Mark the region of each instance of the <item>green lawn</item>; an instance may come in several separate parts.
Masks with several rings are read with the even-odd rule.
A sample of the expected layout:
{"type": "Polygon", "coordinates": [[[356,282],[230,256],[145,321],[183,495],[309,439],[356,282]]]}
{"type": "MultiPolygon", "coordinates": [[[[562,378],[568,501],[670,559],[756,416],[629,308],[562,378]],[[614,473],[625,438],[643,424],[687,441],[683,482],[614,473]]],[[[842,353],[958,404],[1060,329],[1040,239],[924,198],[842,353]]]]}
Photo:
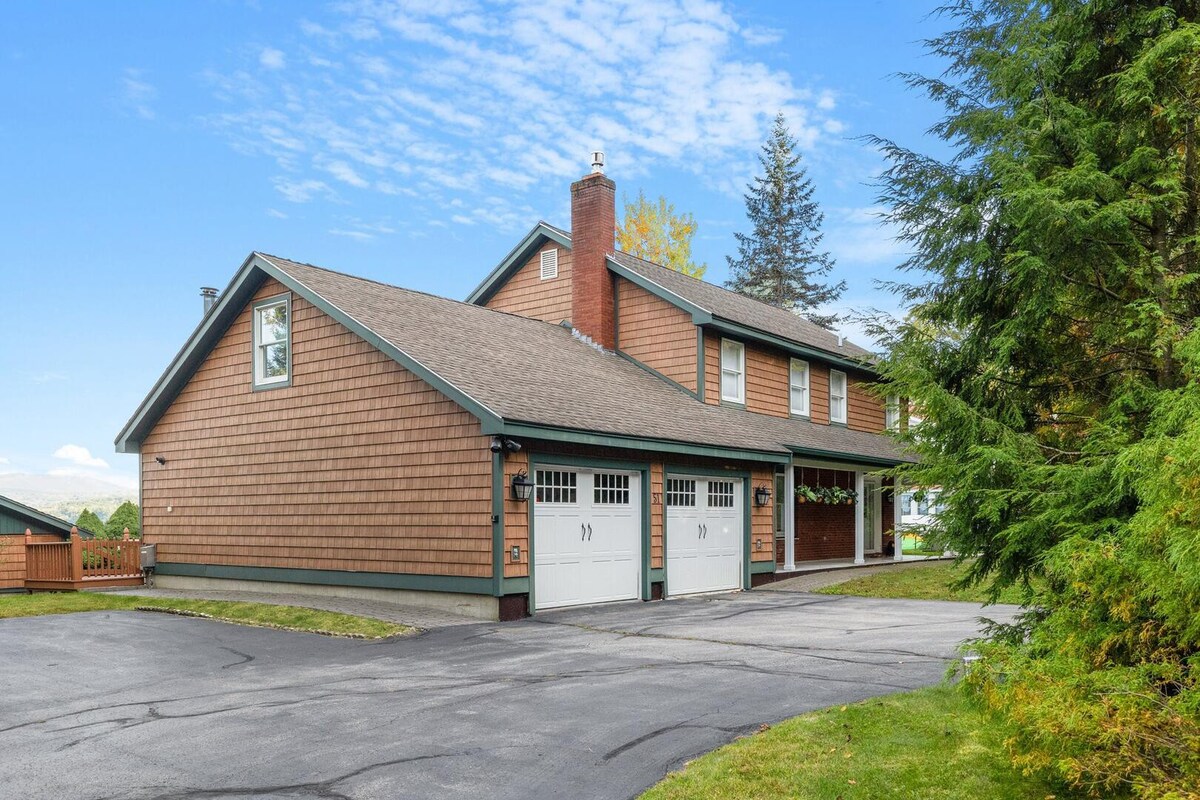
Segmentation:
{"type": "Polygon", "coordinates": [[[412,632],[412,628],[380,620],[307,608],[256,603],[156,598],[86,592],[72,593],[52,593],[0,595],[0,619],[6,618],[107,610],[127,610],[146,607],[207,616],[224,621],[247,625],[368,638],[380,638],[412,632]]]}
{"type": "Polygon", "coordinates": [[[888,798],[919,798],[923,800],[1042,800],[1053,797],[1065,800],[1070,796],[1011,767],[1002,746],[1006,733],[966,701],[955,687],[942,686],[804,714],[696,759],[642,795],[642,800],[748,800],[754,798],[788,798],[792,800],[842,800],[888,798]]]}
{"type": "MultiPolygon", "coordinates": [[[[966,566],[944,561],[914,566],[902,566],[819,589],[818,593],[834,595],[852,595],[883,598],[900,598],[966,601],[984,603],[990,600],[986,587],[978,585],[964,590],[953,590],[950,585],[965,575],[966,566]]],[[[1024,587],[1014,586],[1003,590],[998,599],[1000,603],[1022,604],[1025,598],[1024,587]]]]}

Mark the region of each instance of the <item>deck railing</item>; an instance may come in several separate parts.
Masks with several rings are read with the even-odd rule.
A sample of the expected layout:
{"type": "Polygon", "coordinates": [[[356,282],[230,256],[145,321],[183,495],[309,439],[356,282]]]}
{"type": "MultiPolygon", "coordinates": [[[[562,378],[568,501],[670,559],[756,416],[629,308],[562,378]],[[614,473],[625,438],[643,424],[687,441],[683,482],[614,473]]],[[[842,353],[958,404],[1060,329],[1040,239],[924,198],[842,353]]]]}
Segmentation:
{"type": "Polygon", "coordinates": [[[27,531],[25,546],[26,550],[26,588],[33,590],[71,590],[108,585],[139,585],[143,579],[140,563],[140,542],[129,537],[128,530],[122,540],[82,540],[73,527],[69,542],[33,543],[31,534],[27,531]]]}

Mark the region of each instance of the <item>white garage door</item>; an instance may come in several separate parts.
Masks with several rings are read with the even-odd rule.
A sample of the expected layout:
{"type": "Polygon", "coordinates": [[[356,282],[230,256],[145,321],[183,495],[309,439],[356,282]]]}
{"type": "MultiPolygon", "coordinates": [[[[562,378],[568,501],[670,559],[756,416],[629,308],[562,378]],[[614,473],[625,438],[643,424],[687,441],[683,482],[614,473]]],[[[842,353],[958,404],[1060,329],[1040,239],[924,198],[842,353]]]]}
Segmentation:
{"type": "Polygon", "coordinates": [[[640,598],[641,529],[642,525],[640,474],[614,471],[593,471],[568,468],[535,469],[534,510],[534,584],[535,608],[540,609],[640,598]]]}
{"type": "Polygon", "coordinates": [[[666,479],[667,593],[673,596],[684,594],[738,589],[742,587],[742,570],[744,485],[742,480],[709,477],[673,476],[666,479]]]}

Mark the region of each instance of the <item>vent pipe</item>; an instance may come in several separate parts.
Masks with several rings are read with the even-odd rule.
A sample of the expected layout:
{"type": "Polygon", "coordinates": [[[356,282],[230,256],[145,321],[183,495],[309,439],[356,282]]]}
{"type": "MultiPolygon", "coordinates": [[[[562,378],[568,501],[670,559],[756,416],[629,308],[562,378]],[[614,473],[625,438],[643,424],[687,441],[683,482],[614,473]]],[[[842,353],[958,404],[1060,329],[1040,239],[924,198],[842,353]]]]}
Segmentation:
{"type": "Polygon", "coordinates": [[[203,311],[205,315],[214,307],[218,299],[218,289],[211,287],[201,287],[200,293],[203,301],[203,311]]]}

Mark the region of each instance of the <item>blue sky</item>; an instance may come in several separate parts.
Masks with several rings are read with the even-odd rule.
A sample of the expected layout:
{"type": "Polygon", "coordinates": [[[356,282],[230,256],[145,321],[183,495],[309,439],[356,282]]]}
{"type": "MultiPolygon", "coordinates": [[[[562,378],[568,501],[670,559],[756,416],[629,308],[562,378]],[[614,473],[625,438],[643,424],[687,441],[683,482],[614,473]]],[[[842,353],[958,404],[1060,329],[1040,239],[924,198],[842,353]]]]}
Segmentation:
{"type": "Polygon", "coordinates": [[[664,195],[700,223],[693,255],[709,264],[708,280],[722,282],[735,231],[746,229],[742,193],[773,114],[783,109],[799,141],[826,217],[826,242],[849,286],[843,306],[894,308],[873,282],[892,277],[903,252],[877,220],[873,179],[883,166],[879,155],[856,137],[873,132],[922,149],[938,110],[891,75],[901,71],[938,71],[919,41],[941,30],[931,2],[710,2],[706,0],[632,0],[628,2],[249,2],[8,2],[0,32],[0,167],[6,199],[0,221],[4,321],[0,349],[0,472],[86,474],[133,485],[137,459],[113,453],[112,439],[198,322],[201,285],[223,286],[253,249],[461,299],[538,219],[569,226],[568,183],[586,172],[589,151],[603,148],[619,193],[664,195]]]}

